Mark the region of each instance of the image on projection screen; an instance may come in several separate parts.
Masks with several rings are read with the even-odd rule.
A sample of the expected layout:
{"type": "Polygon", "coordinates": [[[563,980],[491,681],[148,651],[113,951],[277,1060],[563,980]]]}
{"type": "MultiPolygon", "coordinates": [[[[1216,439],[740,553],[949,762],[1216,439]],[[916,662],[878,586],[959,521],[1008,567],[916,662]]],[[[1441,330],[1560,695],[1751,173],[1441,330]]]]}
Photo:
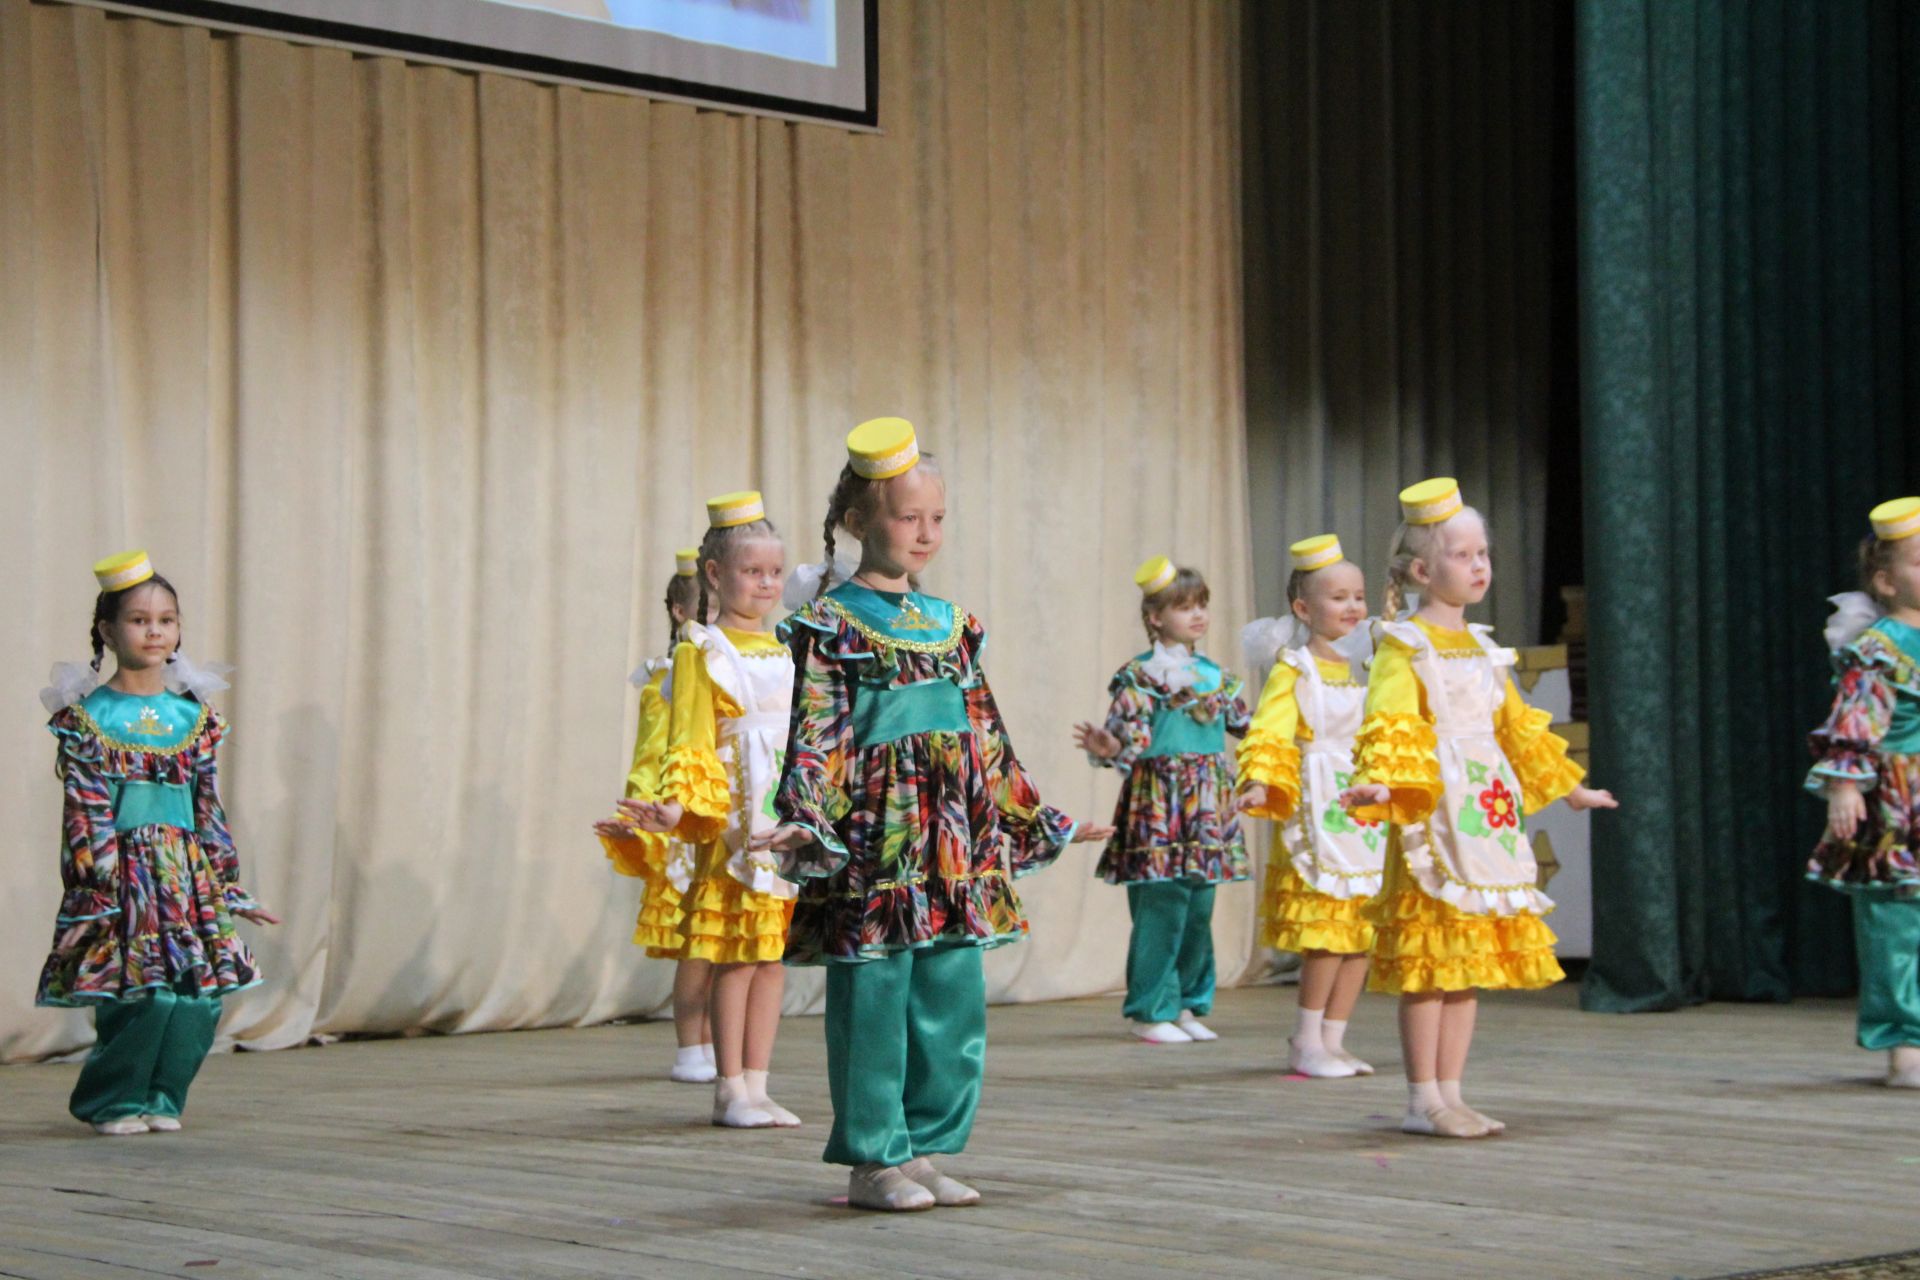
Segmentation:
{"type": "Polygon", "coordinates": [[[381,53],[642,93],[734,109],[832,121],[856,127],[877,127],[876,50],[877,0],[245,0],[71,0],[82,4],[381,53]]]}

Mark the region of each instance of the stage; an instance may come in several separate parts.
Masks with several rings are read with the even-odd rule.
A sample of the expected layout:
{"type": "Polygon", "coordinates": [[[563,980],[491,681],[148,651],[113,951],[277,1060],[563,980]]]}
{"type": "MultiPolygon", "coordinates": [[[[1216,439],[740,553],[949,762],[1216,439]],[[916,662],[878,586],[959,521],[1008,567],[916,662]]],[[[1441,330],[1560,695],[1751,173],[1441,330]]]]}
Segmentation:
{"type": "Polygon", "coordinates": [[[1394,1068],[1391,1001],[1368,997],[1350,1040],[1382,1073],[1358,1083],[1287,1080],[1274,1065],[1293,992],[1264,987],[1226,992],[1212,1024],[1226,1037],[1215,1045],[1155,1049],[1121,1038],[1117,998],[993,1009],[987,1100],[969,1153],[947,1164],[986,1193],[982,1207],[889,1217],[839,1208],[845,1174],[817,1162],[828,1119],[819,1021],[789,1019],[776,1060],[776,1095],[810,1122],[801,1131],[733,1133],[706,1125],[707,1089],[668,1083],[669,1024],[379,1041],[209,1060],[183,1134],[98,1139],[64,1115],[73,1065],[14,1067],[0,1074],[0,1274],[46,1280],[133,1276],[423,1278],[780,1277],[1408,1277],[1703,1277],[1920,1247],[1920,1097],[1877,1086],[1881,1058],[1850,1048],[1851,1007],[1831,1000],[1781,1007],[1720,1004],[1658,1017],[1579,1015],[1573,987],[1485,1001],[1468,1097],[1512,1126],[1508,1136],[1470,1143],[1408,1138],[1393,1129],[1405,1094],[1394,1068]]]}

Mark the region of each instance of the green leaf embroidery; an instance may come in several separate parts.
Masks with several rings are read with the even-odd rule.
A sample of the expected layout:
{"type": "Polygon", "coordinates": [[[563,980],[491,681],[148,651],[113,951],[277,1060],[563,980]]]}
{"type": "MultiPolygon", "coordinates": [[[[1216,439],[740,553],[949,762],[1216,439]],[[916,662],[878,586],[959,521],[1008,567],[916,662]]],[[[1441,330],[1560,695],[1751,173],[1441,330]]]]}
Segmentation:
{"type": "Polygon", "coordinates": [[[1506,851],[1509,857],[1517,860],[1517,853],[1518,835],[1513,829],[1502,832],[1498,838],[1499,842],[1506,851]]]}
{"type": "Polygon", "coordinates": [[[784,765],[787,754],[785,748],[776,751],[773,774],[775,785],[769,788],[763,800],[761,811],[765,817],[778,822],[778,815],[775,809],[775,795],[778,785],[778,780],[784,775],[784,765]]]}
{"type": "Polygon", "coordinates": [[[1457,818],[1457,826],[1462,835],[1485,838],[1491,836],[1492,832],[1485,821],[1484,816],[1473,798],[1469,798],[1462,805],[1457,818]]]}
{"type": "Polygon", "coordinates": [[[1474,784],[1485,784],[1489,778],[1487,766],[1481,762],[1469,759],[1466,764],[1469,781],[1474,784]]]}
{"type": "Polygon", "coordinates": [[[1336,771],[1336,783],[1343,790],[1351,786],[1353,775],[1351,772],[1344,772],[1336,771]]]}
{"type": "Polygon", "coordinates": [[[1377,828],[1368,828],[1363,831],[1362,838],[1370,852],[1377,852],[1379,847],[1379,834],[1377,828]]]}
{"type": "Polygon", "coordinates": [[[1322,827],[1331,834],[1348,834],[1358,829],[1345,810],[1336,802],[1330,802],[1322,815],[1322,827]]]}

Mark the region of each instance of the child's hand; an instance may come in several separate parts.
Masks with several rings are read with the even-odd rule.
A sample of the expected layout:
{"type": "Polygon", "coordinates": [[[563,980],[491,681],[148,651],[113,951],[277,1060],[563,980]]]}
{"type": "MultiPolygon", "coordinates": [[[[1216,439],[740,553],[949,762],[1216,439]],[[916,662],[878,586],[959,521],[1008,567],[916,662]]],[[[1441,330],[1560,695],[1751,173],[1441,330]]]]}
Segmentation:
{"type": "Polygon", "coordinates": [[[1866,816],[1865,802],[1856,783],[1848,780],[1829,780],[1827,789],[1829,807],[1827,825],[1828,834],[1834,841],[1845,842],[1853,840],[1866,816]]]}
{"type": "Polygon", "coordinates": [[[1116,829],[1112,824],[1106,825],[1082,825],[1077,828],[1072,839],[1072,843],[1104,843],[1114,835],[1116,829]]]}
{"type": "Polygon", "coordinates": [[[277,925],[281,923],[281,919],[263,907],[256,906],[251,908],[236,909],[233,913],[258,925],[277,925]]]}
{"type": "Polygon", "coordinates": [[[1111,760],[1120,753],[1121,743],[1115,735],[1103,727],[1087,722],[1082,722],[1074,727],[1074,740],[1077,747],[1103,760],[1111,760]]]}
{"type": "Polygon", "coordinates": [[[749,839],[749,848],[755,850],[770,850],[776,852],[789,852],[802,847],[812,840],[812,833],[796,825],[784,825],[766,831],[753,833],[749,839]]]}
{"type": "Polygon", "coordinates": [[[1391,799],[1391,790],[1385,784],[1364,784],[1344,790],[1337,799],[1340,805],[1349,812],[1362,807],[1387,805],[1391,799]]]}
{"type": "Polygon", "coordinates": [[[1263,784],[1253,784],[1240,794],[1236,802],[1236,811],[1244,813],[1259,808],[1269,808],[1271,799],[1269,787],[1263,784]]]}
{"type": "Polygon", "coordinates": [[[630,818],[637,827],[644,831],[655,834],[666,834],[677,828],[684,814],[684,808],[677,802],[658,803],[624,799],[618,802],[619,809],[630,818]]]}
{"type": "Polygon", "coordinates": [[[593,829],[598,835],[611,839],[622,839],[629,838],[632,834],[632,830],[627,823],[614,819],[605,819],[593,823],[593,829]]]}
{"type": "Polygon", "coordinates": [[[1610,791],[1590,788],[1583,786],[1577,786],[1565,796],[1569,807],[1576,811],[1595,809],[1618,809],[1618,802],[1610,791]]]}

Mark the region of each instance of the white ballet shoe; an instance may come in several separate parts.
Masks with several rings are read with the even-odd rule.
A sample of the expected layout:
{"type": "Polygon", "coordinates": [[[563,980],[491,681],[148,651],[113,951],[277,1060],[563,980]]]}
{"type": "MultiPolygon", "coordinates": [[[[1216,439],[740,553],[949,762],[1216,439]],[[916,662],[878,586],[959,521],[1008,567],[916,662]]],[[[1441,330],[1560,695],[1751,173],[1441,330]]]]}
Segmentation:
{"type": "Polygon", "coordinates": [[[1179,1029],[1187,1034],[1193,1042],[1207,1042],[1219,1040],[1219,1035],[1204,1024],[1192,1010],[1183,1010],[1176,1024],[1179,1029]]]}
{"type": "Polygon", "coordinates": [[[1889,1051],[1889,1067],[1886,1083],[1888,1087],[1920,1089],[1920,1046],[1898,1046],[1889,1051]]]}
{"type": "Polygon", "coordinates": [[[1446,1107],[1425,1111],[1409,1108],[1400,1124],[1401,1131],[1409,1134],[1467,1139],[1487,1136],[1489,1131],[1477,1120],[1465,1112],[1446,1107]]]}
{"type": "Polygon", "coordinates": [[[901,1172],[933,1194],[938,1205],[945,1207],[962,1207],[978,1204],[982,1198],[979,1191],[948,1176],[936,1169],[929,1158],[920,1157],[899,1168],[901,1172]]]}
{"type": "Polygon", "coordinates": [[[96,1133],[107,1136],[130,1136],[149,1132],[150,1127],[146,1120],[138,1116],[129,1116],[95,1123],[92,1126],[96,1133]]]}
{"type": "Polygon", "coordinates": [[[1376,1074],[1374,1067],[1342,1047],[1338,1050],[1329,1050],[1334,1057],[1354,1068],[1355,1075],[1370,1076],[1376,1074]]]}
{"type": "Polygon", "coordinates": [[[869,1163],[853,1167],[849,1173],[848,1202],[852,1207],[889,1212],[910,1212],[931,1209],[937,1202],[934,1193],[907,1176],[901,1168],[869,1163]]]}
{"type": "Polygon", "coordinates": [[[1296,1038],[1288,1038],[1288,1067],[1290,1071],[1310,1078],[1325,1079],[1349,1078],[1360,1074],[1354,1066],[1330,1053],[1316,1041],[1304,1045],[1296,1038]]]}
{"type": "Polygon", "coordinates": [[[712,1060],[705,1052],[705,1046],[691,1046],[678,1049],[669,1075],[671,1080],[678,1083],[701,1084],[711,1083],[717,1077],[717,1070],[712,1060]]]}
{"type": "Polygon", "coordinates": [[[797,1116],[771,1100],[767,1092],[768,1072],[748,1069],[743,1073],[749,1102],[754,1106],[770,1115],[776,1127],[799,1127],[802,1123],[797,1116]]]}
{"type": "Polygon", "coordinates": [[[746,1085],[742,1077],[716,1079],[712,1122],[714,1126],[747,1129],[772,1127],[775,1122],[772,1114],[754,1105],[748,1095],[746,1085]]]}
{"type": "Polygon", "coordinates": [[[141,1118],[151,1132],[178,1132],[184,1127],[178,1118],[160,1115],[148,1115],[141,1118]]]}
{"type": "Polygon", "coordinates": [[[1193,1042],[1193,1037],[1174,1023],[1168,1022],[1153,1023],[1136,1020],[1129,1023],[1130,1033],[1138,1039],[1151,1044],[1186,1044],[1193,1042]]]}

